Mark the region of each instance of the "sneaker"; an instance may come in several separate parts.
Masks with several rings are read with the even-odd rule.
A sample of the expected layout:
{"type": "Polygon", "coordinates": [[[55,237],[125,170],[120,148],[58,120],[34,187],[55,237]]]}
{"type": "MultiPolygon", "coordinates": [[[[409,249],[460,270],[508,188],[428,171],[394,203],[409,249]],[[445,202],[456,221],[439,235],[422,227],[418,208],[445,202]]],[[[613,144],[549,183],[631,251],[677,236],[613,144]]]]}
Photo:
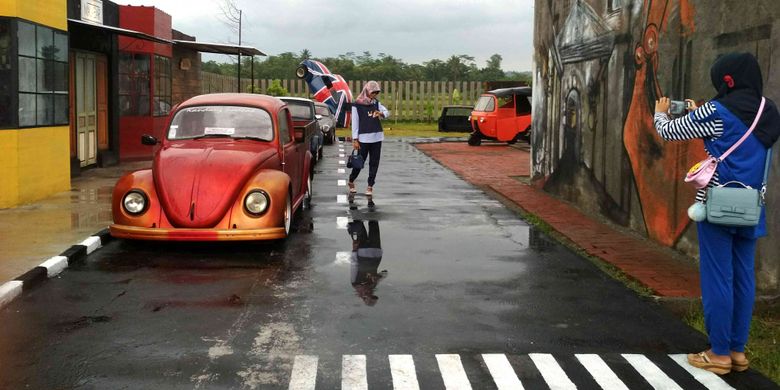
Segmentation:
{"type": "Polygon", "coordinates": [[[373,195],[373,191],[372,186],[368,186],[365,192],[365,196],[366,195],[370,196],[373,195]]]}
{"type": "Polygon", "coordinates": [[[356,193],[356,188],[354,183],[352,182],[348,182],[349,192],[353,194],[356,193]]]}

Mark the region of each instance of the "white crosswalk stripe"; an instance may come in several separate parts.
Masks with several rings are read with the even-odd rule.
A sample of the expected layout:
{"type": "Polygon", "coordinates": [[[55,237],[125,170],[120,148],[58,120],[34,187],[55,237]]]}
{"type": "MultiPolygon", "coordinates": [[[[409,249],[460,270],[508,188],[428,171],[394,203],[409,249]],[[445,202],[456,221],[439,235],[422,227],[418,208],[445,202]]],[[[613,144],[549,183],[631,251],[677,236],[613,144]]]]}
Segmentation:
{"type": "Polygon", "coordinates": [[[437,354],[436,357],[443,381],[447,390],[472,390],[471,386],[461,362],[460,356],[456,354],[437,354]]]}
{"type": "Polygon", "coordinates": [[[536,366],[549,386],[551,390],[571,390],[576,389],[576,386],[574,385],[552,355],[548,354],[543,354],[533,353],[535,354],[528,354],[536,366]]]}
{"type": "Polygon", "coordinates": [[[291,390],[314,390],[316,385],[317,368],[318,360],[318,356],[310,356],[305,355],[301,356],[296,356],[294,361],[293,370],[288,389],[291,390]]]}
{"type": "Polygon", "coordinates": [[[602,358],[595,354],[576,354],[575,356],[588,371],[602,388],[606,390],[628,390],[628,388],[607,365],[602,358]]]}
{"type": "MultiPolygon", "coordinates": [[[[540,375],[530,372],[526,363],[526,368],[515,371],[506,354],[481,354],[487,372],[483,372],[483,378],[490,377],[498,390],[525,390],[518,373],[522,374],[522,378],[541,378],[551,390],[566,389],[577,389],[577,382],[584,380],[583,374],[570,378],[566,371],[555,357],[550,354],[535,353],[527,355],[540,375]]],[[[350,390],[368,390],[368,373],[381,376],[380,372],[388,372],[374,367],[367,367],[367,355],[342,355],[341,360],[341,389],[350,390]]],[[[649,385],[656,390],[682,390],[681,386],[672,379],[647,357],[641,354],[622,354],[623,359],[643,378],[642,387],[649,385]]],[[[594,354],[575,354],[574,356],[602,389],[615,390],[626,390],[638,384],[623,382],[601,356],[594,354]]],[[[472,385],[462,363],[461,356],[457,354],[435,354],[439,373],[425,373],[440,376],[446,390],[472,390],[472,385]]],[[[405,354],[395,354],[386,356],[394,390],[420,390],[419,376],[413,355],[405,354]]],[[[314,390],[317,382],[319,358],[311,355],[295,355],[289,385],[289,390],[314,390]]],[[[706,388],[712,390],[734,390],[731,386],[715,374],[689,366],[684,354],[670,354],[669,357],[706,388]]],[[[345,261],[350,252],[338,252],[336,263],[345,261]]],[[[477,388],[485,388],[486,382],[475,382],[477,388]]],[[[377,383],[387,380],[380,377],[372,379],[377,383]]],[[[674,373],[679,377],[683,371],[674,373]]],[[[519,360],[514,364],[523,364],[519,360]]],[[[328,374],[319,378],[327,378],[328,374]]]]}
{"type": "Polygon", "coordinates": [[[344,355],[342,358],[342,381],[341,390],[367,390],[368,388],[366,369],[366,355],[344,355]]]}
{"type": "Polygon", "coordinates": [[[670,354],[669,357],[676,362],[693,376],[698,381],[711,390],[723,390],[734,389],[719,377],[715,374],[708,371],[691,366],[687,361],[687,356],[684,354],[670,354]]]}
{"type": "Polygon", "coordinates": [[[659,390],[682,390],[682,388],[678,385],[644,355],[636,354],[623,354],[622,356],[641,374],[654,389],[659,390]]]}
{"type": "Polygon", "coordinates": [[[337,173],[342,174],[346,173],[346,170],[343,168],[339,168],[337,171],[337,173]]]}
{"type": "Polygon", "coordinates": [[[337,203],[340,204],[344,204],[348,203],[348,200],[347,195],[337,195],[337,203]]]}
{"type": "Polygon", "coordinates": [[[501,354],[483,354],[482,357],[490,372],[494,380],[496,385],[499,390],[523,390],[524,388],[521,383],[505,355],[501,354]]]}
{"type": "Polygon", "coordinates": [[[389,361],[393,383],[393,390],[419,390],[420,388],[418,383],[414,361],[412,355],[389,355],[389,361]]]}
{"type": "Polygon", "coordinates": [[[346,180],[340,180],[342,179],[338,180],[337,181],[337,185],[340,186],[346,186],[346,180]]]}

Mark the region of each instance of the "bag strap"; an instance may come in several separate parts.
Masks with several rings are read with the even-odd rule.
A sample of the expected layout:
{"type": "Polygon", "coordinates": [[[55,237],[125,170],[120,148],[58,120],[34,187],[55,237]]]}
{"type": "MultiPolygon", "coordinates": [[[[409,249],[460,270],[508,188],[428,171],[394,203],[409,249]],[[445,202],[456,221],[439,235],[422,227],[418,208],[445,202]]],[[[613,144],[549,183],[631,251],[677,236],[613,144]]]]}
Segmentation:
{"type": "Polygon", "coordinates": [[[749,136],[755,128],[763,112],[764,107],[766,99],[762,96],[761,102],[756,116],[751,126],[747,132],[733,145],[724,153],[718,158],[717,157],[717,162],[721,162],[749,136]]]}
{"type": "Polygon", "coordinates": [[[766,187],[768,180],[769,170],[771,163],[772,148],[770,147],[767,152],[767,155],[765,163],[764,175],[760,191],[761,201],[763,205],[765,203],[765,199],[766,187]]]}

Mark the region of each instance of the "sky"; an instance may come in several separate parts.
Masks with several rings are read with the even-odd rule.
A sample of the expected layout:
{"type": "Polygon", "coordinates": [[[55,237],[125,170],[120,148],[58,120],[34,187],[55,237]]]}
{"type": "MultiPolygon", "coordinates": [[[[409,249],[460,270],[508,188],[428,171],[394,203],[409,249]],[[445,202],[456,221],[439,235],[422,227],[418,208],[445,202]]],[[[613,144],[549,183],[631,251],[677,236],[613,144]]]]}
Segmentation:
{"type": "MultiPolygon", "coordinates": [[[[453,55],[467,54],[474,57],[477,67],[485,67],[487,58],[496,53],[503,57],[502,68],[506,71],[530,71],[532,67],[533,45],[533,0],[414,0],[364,1],[342,0],[321,1],[285,0],[231,0],[242,12],[242,45],[255,47],[266,54],[275,55],[285,52],[297,53],[306,48],[316,57],[333,57],[350,52],[360,54],[368,50],[375,56],[382,52],[410,64],[420,64],[434,58],[444,60],[453,55]]],[[[112,0],[119,4],[154,6],[172,16],[173,28],[204,42],[238,44],[238,35],[223,20],[221,7],[225,0],[112,0]]],[[[218,55],[204,55],[204,61],[230,62],[229,57],[218,55]]]]}

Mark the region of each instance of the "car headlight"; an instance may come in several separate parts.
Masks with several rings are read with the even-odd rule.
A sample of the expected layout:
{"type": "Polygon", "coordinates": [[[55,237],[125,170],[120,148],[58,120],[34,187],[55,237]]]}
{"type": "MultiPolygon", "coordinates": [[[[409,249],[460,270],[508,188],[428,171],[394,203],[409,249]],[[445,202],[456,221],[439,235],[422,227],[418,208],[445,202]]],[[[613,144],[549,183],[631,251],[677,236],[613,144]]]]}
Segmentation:
{"type": "Polygon", "coordinates": [[[122,203],[125,210],[127,212],[130,214],[135,215],[143,213],[146,209],[148,205],[148,200],[146,195],[140,190],[130,190],[124,197],[122,203]]]}
{"type": "Polygon", "coordinates": [[[270,202],[269,197],[267,193],[261,190],[254,190],[249,193],[245,198],[244,206],[247,212],[253,215],[259,215],[265,212],[268,208],[270,202]]]}
{"type": "Polygon", "coordinates": [[[329,131],[330,127],[329,125],[325,125],[322,127],[322,131],[327,132],[329,131]]]}

